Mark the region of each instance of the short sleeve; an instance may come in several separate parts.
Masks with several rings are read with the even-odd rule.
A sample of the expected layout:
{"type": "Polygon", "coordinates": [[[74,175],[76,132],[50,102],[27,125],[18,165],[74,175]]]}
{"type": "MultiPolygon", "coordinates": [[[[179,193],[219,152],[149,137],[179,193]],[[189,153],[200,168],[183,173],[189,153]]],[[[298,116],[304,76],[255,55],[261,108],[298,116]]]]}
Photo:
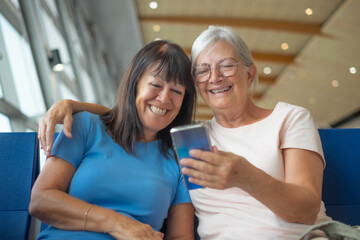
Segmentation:
{"type": "Polygon", "coordinates": [[[318,131],[316,127],[313,119],[309,111],[304,108],[298,107],[289,112],[285,119],[285,121],[280,133],[281,142],[280,145],[280,149],[291,148],[296,148],[303,149],[315,152],[319,154],[324,160],[323,152],[320,137],[318,131]]]}
{"type": "Polygon", "coordinates": [[[59,134],[54,143],[51,153],[51,155],[61,158],[70,163],[76,168],[80,165],[82,159],[86,151],[86,145],[87,135],[89,134],[90,124],[90,116],[88,112],[81,112],[73,115],[73,120],[71,134],[72,132],[72,138],[66,137],[62,130],[59,134]]]}
{"type": "Polygon", "coordinates": [[[189,193],[186,187],[185,186],[182,174],[179,174],[178,184],[176,194],[172,203],[172,206],[177,204],[184,203],[190,203],[191,201],[189,193]]]}

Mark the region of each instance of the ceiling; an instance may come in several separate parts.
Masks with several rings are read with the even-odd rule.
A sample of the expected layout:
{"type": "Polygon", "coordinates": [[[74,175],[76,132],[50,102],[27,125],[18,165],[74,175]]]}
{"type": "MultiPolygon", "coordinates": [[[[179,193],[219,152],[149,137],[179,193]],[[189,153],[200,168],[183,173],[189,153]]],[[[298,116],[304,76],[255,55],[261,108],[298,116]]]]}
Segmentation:
{"type": "MultiPolygon", "coordinates": [[[[155,9],[150,9],[149,4],[152,0],[136,0],[134,6],[136,14],[131,18],[136,18],[132,26],[141,35],[141,42],[145,44],[158,38],[170,40],[179,44],[189,54],[193,42],[197,36],[211,24],[231,26],[247,43],[253,54],[258,71],[260,81],[253,100],[260,106],[272,109],[279,100],[302,106],[310,110],[316,122],[319,127],[327,127],[360,110],[360,0],[354,0],[205,0],[156,0],[159,6],[155,9]],[[271,67],[271,73],[264,74],[265,67],[271,67]],[[354,66],[357,72],[353,74],[348,70],[354,66]],[[281,49],[282,43],[287,43],[288,49],[281,49]],[[309,7],[312,11],[311,15],[306,15],[306,11],[309,7]]],[[[120,24],[122,15],[118,13],[110,14],[108,10],[97,14],[97,21],[104,26],[114,29],[114,24],[120,24]]],[[[212,113],[199,96],[197,111],[197,119],[208,119],[212,117],[212,113]]],[[[113,11],[120,6],[118,1],[107,0],[100,3],[113,11]]],[[[114,31],[106,31],[105,39],[113,39],[120,34],[124,35],[124,31],[114,31]]],[[[108,45],[119,49],[112,49],[110,53],[119,54],[125,51],[119,42],[108,45]]]]}

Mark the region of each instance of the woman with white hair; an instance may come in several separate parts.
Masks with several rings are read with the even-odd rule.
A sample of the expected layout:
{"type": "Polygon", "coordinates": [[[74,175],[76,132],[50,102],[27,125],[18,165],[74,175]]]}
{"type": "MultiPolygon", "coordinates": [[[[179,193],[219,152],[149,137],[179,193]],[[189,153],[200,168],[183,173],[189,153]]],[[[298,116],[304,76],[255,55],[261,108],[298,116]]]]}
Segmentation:
{"type": "Polygon", "coordinates": [[[210,135],[214,149],[212,153],[196,150],[189,151],[192,156],[203,161],[191,159],[182,159],[181,164],[186,167],[181,170],[190,177],[190,182],[206,187],[205,188],[189,191],[199,220],[198,232],[202,239],[298,239],[308,226],[317,222],[328,220],[321,199],[323,169],[325,164],[319,135],[309,112],[304,108],[280,102],[272,109],[264,109],[255,105],[250,96],[258,80],[256,67],[250,52],[244,41],[231,29],[226,27],[209,27],[195,41],[192,48],[192,73],[201,96],[214,113],[214,117],[209,123],[210,135]]]}

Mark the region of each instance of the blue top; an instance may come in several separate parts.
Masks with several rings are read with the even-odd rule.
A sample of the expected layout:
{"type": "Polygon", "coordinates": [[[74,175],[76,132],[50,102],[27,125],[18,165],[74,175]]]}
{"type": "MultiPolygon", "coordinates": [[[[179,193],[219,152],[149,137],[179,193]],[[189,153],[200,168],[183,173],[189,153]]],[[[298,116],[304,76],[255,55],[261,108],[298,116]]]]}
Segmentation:
{"type": "MultiPolygon", "coordinates": [[[[69,186],[68,194],[89,203],[114,210],[131,218],[150,225],[157,231],[161,228],[171,206],[177,204],[190,202],[189,194],[183,183],[182,176],[175,158],[165,158],[159,150],[159,141],[147,142],[136,142],[135,147],[136,156],[129,154],[109,136],[100,117],[86,112],[82,112],[74,115],[72,127],[72,139],[67,138],[61,131],[54,144],[52,154],[69,162],[77,169],[69,186]]],[[[50,226],[39,234],[38,239],[115,239],[108,235],[101,233],[77,231],[65,231],[50,226]]]]}

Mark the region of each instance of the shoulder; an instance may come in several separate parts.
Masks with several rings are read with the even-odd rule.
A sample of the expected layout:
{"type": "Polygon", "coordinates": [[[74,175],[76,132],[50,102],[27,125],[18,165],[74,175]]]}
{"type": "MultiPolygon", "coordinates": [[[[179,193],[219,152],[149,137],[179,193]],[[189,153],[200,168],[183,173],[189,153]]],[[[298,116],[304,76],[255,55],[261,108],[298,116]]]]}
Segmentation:
{"type": "Polygon", "coordinates": [[[297,105],[289,104],[291,103],[282,102],[278,102],[275,108],[275,109],[286,112],[310,112],[305,108],[297,105]]]}
{"type": "Polygon", "coordinates": [[[86,111],[81,111],[83,112],[79,112],[73,115],[73,119],[74,121],[87,122],[97,122],[101,121],[100,117],[99,116],[86,111]]]}
{"type": "Polygon", "coordinates": [[[283,102],[279,102],[276,106],[274,110],[276,114],[284,117],[287,119],[296,118],[311,118],[311,115],[309,110],[303,107],[287,103],[283,102]]]}
{"type": "Polygon", "coordinates": [[[73,115],[73,127],[78,126],[80,127],[78,128],[84,128],[89,129],[94,126],[103,125],[101,118],[97,115],[86,111],[82,111],[73,115]]]}

